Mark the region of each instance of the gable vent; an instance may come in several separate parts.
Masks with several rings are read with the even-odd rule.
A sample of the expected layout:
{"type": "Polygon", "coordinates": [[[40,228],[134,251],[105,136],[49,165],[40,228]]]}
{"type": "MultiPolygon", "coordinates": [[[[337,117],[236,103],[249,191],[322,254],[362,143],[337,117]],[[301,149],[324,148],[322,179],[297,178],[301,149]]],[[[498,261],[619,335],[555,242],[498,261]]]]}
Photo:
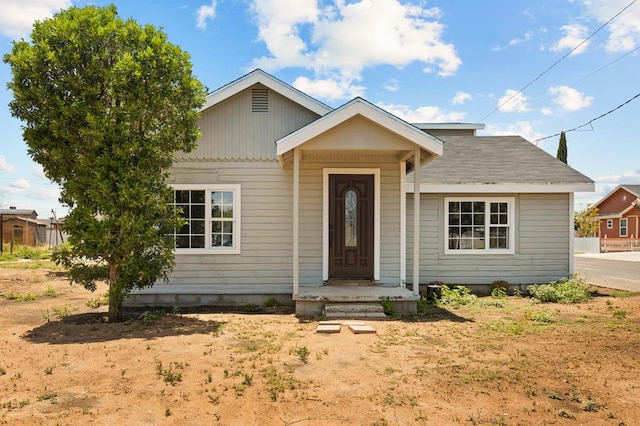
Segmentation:
{"type": "Polygon", "coordinates": [[[252,88],[252,112],[257,113],[269,113],[268,106],[269,102],[268,101],[268,88],[252,88]]]}

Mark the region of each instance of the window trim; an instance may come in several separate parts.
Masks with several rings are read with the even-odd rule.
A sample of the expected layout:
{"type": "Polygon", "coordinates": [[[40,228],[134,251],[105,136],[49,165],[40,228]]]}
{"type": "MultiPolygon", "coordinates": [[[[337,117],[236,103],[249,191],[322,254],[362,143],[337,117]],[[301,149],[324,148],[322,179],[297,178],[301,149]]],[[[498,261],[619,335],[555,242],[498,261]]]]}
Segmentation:
{"type": "Polygon", "coordinates": [[[622,237],[628,237],[628,219],[626,218],[621,218],[619,221],[619,236],[622,237]],[[623,229],[625,230],[624,234],[622,233],[623,229]],[[623,224],[623,220],[624,222],[624,227],[623,224]]]}
{"type": "Polygon", "coordinates": [[[201,191],[205,191],[205,248],[174,248],[175,255],[184,254],[241,254],[241,184],[210,184],[206,185],[194,184],[174,184],[170,185],[174,191],[182,190],[201,191]],[[211,235],[211,192],[220,191],[233,192],[233,235],[234,247],[210,247],[211,235]]]}
{"type": "Polygon", "coordinates": [[[445,197],[444,200],[444,253],[455,255],[486,255],[515,254],[515,197],[445,197]],[[449,249],[449,202],[484,202],[486,206],[485,221],[485,249],[449,249]],[[508,213],[508,227],[509,231],[508,244],[509,249],[496,249],[489,248],[490,229],[490,203],[507,203],[508,213]]]}

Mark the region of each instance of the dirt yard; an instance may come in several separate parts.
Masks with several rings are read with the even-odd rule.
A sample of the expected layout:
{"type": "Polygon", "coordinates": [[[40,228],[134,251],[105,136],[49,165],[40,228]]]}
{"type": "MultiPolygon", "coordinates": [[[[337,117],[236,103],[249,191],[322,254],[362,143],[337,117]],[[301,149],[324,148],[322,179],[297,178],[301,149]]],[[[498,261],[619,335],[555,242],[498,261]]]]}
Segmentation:
{"type": "Polygon", "coordinates": [[[130,425],[433,425],[635,425],[640,417],[640,295],[598,293],[590,302],[574,305],[534,304],[528,298],[482,299],[472,306],[446,310],[433,308],[425,318],[365,322],[377,329],[377,334],[353,334],[344,327],[341,333],[329,335],[316,334],[317,321],[300,320],[290,313],[177,313],[160,315],[156,312],[132,313],[137,319],[118,324],[104,323],[105,306],[97,306],[105,289],[92,293],[68,283],[61,271],[5,269],[0,270],[0,424],[23,425],[130,425]]]}

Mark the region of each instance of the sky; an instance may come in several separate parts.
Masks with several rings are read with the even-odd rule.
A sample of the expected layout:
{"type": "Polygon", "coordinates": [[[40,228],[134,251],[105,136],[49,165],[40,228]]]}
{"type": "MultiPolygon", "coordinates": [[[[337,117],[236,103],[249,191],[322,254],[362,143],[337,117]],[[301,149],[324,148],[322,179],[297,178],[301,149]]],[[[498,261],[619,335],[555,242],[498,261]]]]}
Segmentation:
{"type": "MultiPolygon", "coordinates": [[[[521,135],[555,157],[561,130],[566,132],[569,165],[596,181],[596,192],[575,194],[575,208],[579,210],[600,199],[621,183],[640,183],[640,139],[634,126],[640,117],[640,69],[640,0],[493,0],[489,2],[459,0],[39,0],[0,0],[0,55],[11,51],[13,40],[29,39],[33,21],[49,18],[62,9],[75,6],[116,4],[120,16],[163,28],[169,40],[191,54],[194,74],[211,92],[258,67],[334,108],[360,96],[409,122],[465,122],[486,124],[480,135],[521,135]]],[[[0,62],[0,206],[35,209],[41,218],[64,215],[67,209],[58,203],[59,188],[45,177],[40,166],[29,157],[19,121],[11,116],[8,106],[13,94],[5,87],[11,76],[10,66],[0,62]]]]}

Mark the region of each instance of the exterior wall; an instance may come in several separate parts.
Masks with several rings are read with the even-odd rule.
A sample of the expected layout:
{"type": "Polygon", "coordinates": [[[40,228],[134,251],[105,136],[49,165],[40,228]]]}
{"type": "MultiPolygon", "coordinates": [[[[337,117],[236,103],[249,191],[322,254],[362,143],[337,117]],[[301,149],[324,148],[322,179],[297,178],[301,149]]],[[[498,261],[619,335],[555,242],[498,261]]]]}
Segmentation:
{"type": "Polygon", "coordinates": [[[10,243],[13,235],[13,240],[14,244],[33,246],[46,243],[46,226],[38,224],[31,223],[21,219],[15,218],[4,218],[2,225],[2,238],[4,243],[10,243]],[[14,227],[17,227],[15,233],[14,232],[14,227]]]}
{"type": "Polygon", "coordinates": [[[620,235],[620,218],[604,219],[600,219],[600,238],[638,238],[640,230],[640,210],[633,209],[624,215],[622,217],[627,219],[627,235],[625,236],[620,235]],[[613,226],[611,230],[607,226],[607,221],[609,220],[613,221],[613,226]]]}
{"type": "Polygon", "coordinates": [[[265,162],[180,162],[175,164],[170,184],[241,184],[241,254],[176,254],[176,264],[168,284],[175,286],[203,285],[213,288],[218,292],[269,293],[292,293],[292,178],[291,171],[282,169],[277,161],[265,162]],[[239,289],[242,285],[247,288],[239,289]]]}
{"type": "MultiPolygon", "coordinates": [[[[569,231],[570,217],[569,194],[421,194],[420,276],[422,284],[434,281],[440,281],[450,284],[470,285],[477,284],[489,284],[498,279],[507,281],[511,284],[525,284],[542,283],[566,277],[569,273],[569,231]],[[444,198],[448,195],[458,197],[514,197],[515,215],[515,254],[445,254],[444,243],[444,198]]],[[[413,261],[412,254],[413,239],[410,231],[413,227],[412,194],[407,194],[407,271],[411,270],[413,261]]],[[[411,274],[407,272],[407,277],[411,282],[411,274]]]]}
{"type": "Polygon", "coordinates": [[[381,190],[380,233],[380,285],[396,286],[400,284],[400,207],[399,203],[400,195],[400,173],[398,163],[394,162],[380,164],[367,162],[350,163],[340,162],[302,162],[300,168],[300,285],[322,285],[323,255],[322,251],[323,199],[323,168],[380,168],[381,190]]]}
{"type": "Polygon", "coordinates": [[[181,160],[198,159],[221,159],[234,161],[247,159],[252,160],[270,160],[276,158],[276,150],[275,141],[317,119],[319,116],[269,89],[269,113],[255,113],[251,111],[251,87],[203,112],[198,122],[203,136],[198,142],[197,148],[190,153],[177,153],[177,158],[181,160]]]}
{"type": "Polygon", "coordinates": [[[618,214],[630,207],[632,201],[636,199],[637,197],[624,189],[625,188],[618,188],[614,193],[610,195],[597,206],[599,215],[618,214]]]}

